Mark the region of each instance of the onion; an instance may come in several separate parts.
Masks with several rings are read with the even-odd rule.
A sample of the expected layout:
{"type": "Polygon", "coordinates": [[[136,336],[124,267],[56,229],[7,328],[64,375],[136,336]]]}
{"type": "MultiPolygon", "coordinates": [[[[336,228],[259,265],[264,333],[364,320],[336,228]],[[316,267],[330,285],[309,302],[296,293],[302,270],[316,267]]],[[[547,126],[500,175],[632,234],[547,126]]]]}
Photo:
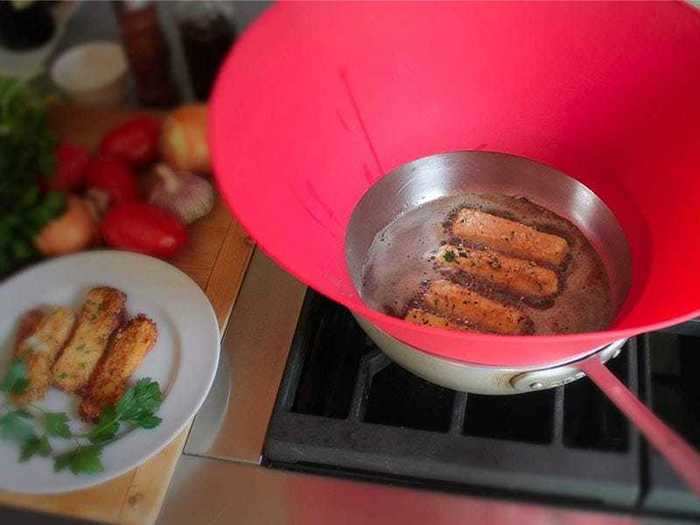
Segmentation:
{"type": "Polygon", "coordinates": [[[66,210],[62,215],[45,225],[34,240],[35,247],[44,255],[49,256],[62,255],[79,251],[89,246],[95,238],[97,231],[97,225],[87,204],[77,196],[68,196],[66,210]]]}
{"type": "Polygon", "coordinates": [[[201,105],[185,105],[170,113],[166,118],[163,124],[161,139],[161,154],[163,158],[169,165],[177,170],[182,170],[200,173],[209,173],[211,168],[207,138],[207,106],[201,105]]]}

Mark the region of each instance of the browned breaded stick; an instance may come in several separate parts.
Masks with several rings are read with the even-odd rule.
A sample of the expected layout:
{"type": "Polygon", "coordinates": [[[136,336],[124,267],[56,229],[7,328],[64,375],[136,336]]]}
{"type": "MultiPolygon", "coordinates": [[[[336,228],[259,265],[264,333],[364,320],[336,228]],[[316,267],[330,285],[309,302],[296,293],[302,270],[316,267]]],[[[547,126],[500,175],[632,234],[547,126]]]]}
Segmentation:
{"type": "Polygon", "coordinates": [[[18,336],[23,338],[18,343],[15,350],[15,356],[23,360],[26,366],[29,385],[25,392],[20,395],[13,396],[13,400],[18,404],[22,404],[42,399],[45,395],[51,383],[52,377],[51,368],[56,358],[70,336],[75,322],[75,315],[71,309],[63,307],[58,307],[45,313],[34,311],[30,312],[25,316],[20,324],[18,336]],[[34,329],[30,331],[31,325],[34,325],[34,329]]]}
{"type": "Polygon", "coordinates": [[[436,327],[453,329],[470,332],[474,331],[464,324],[453,321],[449,319],[418,308],[411,308],[403,319],[407,321],[418,325],[436,327]]]}
{"type": "Polygon", "coordinates": [[[124,392],[128,380],[154,345],[157,339],[158,333],[155,323],[143,315],[138,315],[119,330],[113,339],[105,357],[98,366],[87,387],[79,409],[81,417],[89,421],[97,419],[104,408],[117,402],[124,392]]]}
{"type": "Polygon", "coordinates": [[[18,322],[18,327],[16,332],[14,350],[14,355],[18,356],[20,346],[25,339],[35,333],[40,323],[48,312],[42,308],[35,308],[25,312],[20,318],[18,322]]]}
{"type": "Polygon", "coordinates": [[[437,280],[430,283],[423,297],[425,305],[439,315],[458,320],[462,320],[483,330],[503,334],[524,334],[528,331],[529,320],[522,312],[515,308],[492,300],[464,287],[446,280],[437,280]]]}
{"type": "Polygon", "coordinates": [[[479,250],[447,244],[441,247],[437,254],[438,265],[461,269],[464,272],[521,295],[541,298],[551,296],[558,292],[559,285],[556,273],[550,269],[539,266],[533,262],[511,257],[488,250],[479,250]]]}
{"type": "Polygon", "coordinates": [[[456,236],[467,241],[483,244],[494,250],[502,252],[518,257],[559,265],[563,262],[569,250],[567,241],[561,237],[541,232],[523,224],[476,210],[464,208],[459,211],[452,225],[452,233],[456,236]]]}
{"type": "Polygon", "coordinates": [[[110,336],[120,323],[126,299],[126,295],[121,291],[107,287],[98,287],[90,290],[82,307],[75,331],[64,351],[53,367],[53,379],[54,385],[68,392],[74,392],[86,385],[108,344],[110,336]]]}

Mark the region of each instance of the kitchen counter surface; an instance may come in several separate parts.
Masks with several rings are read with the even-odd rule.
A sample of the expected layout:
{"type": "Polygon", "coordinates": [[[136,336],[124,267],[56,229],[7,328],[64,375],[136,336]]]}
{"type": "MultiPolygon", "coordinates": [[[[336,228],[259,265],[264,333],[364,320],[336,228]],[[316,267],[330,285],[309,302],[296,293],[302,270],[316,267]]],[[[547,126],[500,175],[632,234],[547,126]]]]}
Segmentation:
{"type": "MultiPolygon", "coordinates": [[[[278,392],[288,387],[280,383],[294,339],[306,288],[256,249],[249,263],[222,342],[222,358],[212,391],[195,420],[163,505],[156,525],[190,525],[194,518],[198,525],[252,524],[364,524],[399,523],[406,524],[490,523],[521,525],[593,524],[598,525],[679,525],[693,520],[665,519],[577,506],[573,503],[545,504],[540,500],[491,495],[486,491],[453,488],[423,480],[412,480],[357,471],[301,461],[297,465],[276,463],[266,455],[266,439],[270,434],[270,419],[275,402],[284,402],[285,395],[278,399],[278,392]]],[[[332,440],[320,445],[328,435],[319,430],[317,447],[332,446],[332,440]]],[[[355,446],[368,451],[366,442],[357,432],[355,446]]],[[[390,458],[377,453],[374,460],[391,462],[390,458]]],[[[346,432],[352,436],[356,427],[344,426],[346,432]]],[[[333,344],[316,332],[313,337],[333,344]]],[[[479,474],[488,477],[490,471],[484,470],[479,474]]],[[[340,426],[347,422],[335,420],[340,426]]]]}
{"type": "MultiPolygon", "coordinates": [[[[66,494],[34,496],[0,492],[0,505],[108,523],[147,525],[155,522],[189,431],[189,426],[161,452],[143,465],[111,481],[88,489],[66,494]]],[[[243,278],[253,247],[243,230],[231,216],[223,203],[218,201],[212,213],[189,228],[190,244],[170,262],[190,276],[205,292],[212,304],[223,332],[243,278]]],[[[127,111],[100,111],[58,106],[51,111],[51,125],[59,137],[91,148],[96,145],[105,131],[133,115],[127,111]]]]}

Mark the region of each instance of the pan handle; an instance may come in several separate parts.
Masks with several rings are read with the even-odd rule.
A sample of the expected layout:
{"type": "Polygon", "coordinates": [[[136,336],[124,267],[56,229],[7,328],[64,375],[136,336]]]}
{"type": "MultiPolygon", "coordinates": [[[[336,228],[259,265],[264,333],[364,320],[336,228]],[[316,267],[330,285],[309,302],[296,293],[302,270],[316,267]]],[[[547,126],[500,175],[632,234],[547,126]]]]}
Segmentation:
{"type": "Polygon", "coordinates": [[[629,390],[600,360],[597,355],[583,361],[578,364],[581,369],[629,419],[642,433],[658,452],[664,456],[678,475],[683,478],[694,493],[700,498],[700,455],[681,437],[662,421],[629,390]]]}

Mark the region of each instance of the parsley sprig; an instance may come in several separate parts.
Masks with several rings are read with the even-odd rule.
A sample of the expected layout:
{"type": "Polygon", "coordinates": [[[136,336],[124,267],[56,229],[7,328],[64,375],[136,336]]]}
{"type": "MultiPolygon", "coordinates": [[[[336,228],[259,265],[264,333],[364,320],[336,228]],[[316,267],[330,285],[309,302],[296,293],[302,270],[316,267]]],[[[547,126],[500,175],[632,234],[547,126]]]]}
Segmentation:
{"type": "Polygon", "coordinates": [[[48,126],[46,97],[23,81],[0,76],[0,278],[21,267],[39,256],[32,240],[43,226],[65,209],[64,193],[41,191],[42,181],[53,174],[55,161],[54,155],[55,139],[48,126]]]}
{"type": "Polygon", "coordinates": [[[22,408],[11,405],[11,395],[21,395],[29,385],[26,364],[20,359],[15,359],[11,363],[5,375],[0,382],[0,391],[5,393],[9,403],[0,409],[0,439],[17,443],[20,447],[19,462],[25,462],[35,456],[53,457],[55,472],[68,469],[75,474],[94,474],[103,471],[102,456],[103,448],[125,436],[120,431],[123,427],[153,429],[162,422],[156,414],[162,402],[162,394],[158,383],[148,378],[141,379],[124,393],[116,405],[105,408],[97,422],[88,432],[74,433],[70,427],[70,418],[66,412],[51,412],[34,405],[22,408]],[[53,450],[50,439],[74,440],[75,447],[59,454],[53,450]]]}

